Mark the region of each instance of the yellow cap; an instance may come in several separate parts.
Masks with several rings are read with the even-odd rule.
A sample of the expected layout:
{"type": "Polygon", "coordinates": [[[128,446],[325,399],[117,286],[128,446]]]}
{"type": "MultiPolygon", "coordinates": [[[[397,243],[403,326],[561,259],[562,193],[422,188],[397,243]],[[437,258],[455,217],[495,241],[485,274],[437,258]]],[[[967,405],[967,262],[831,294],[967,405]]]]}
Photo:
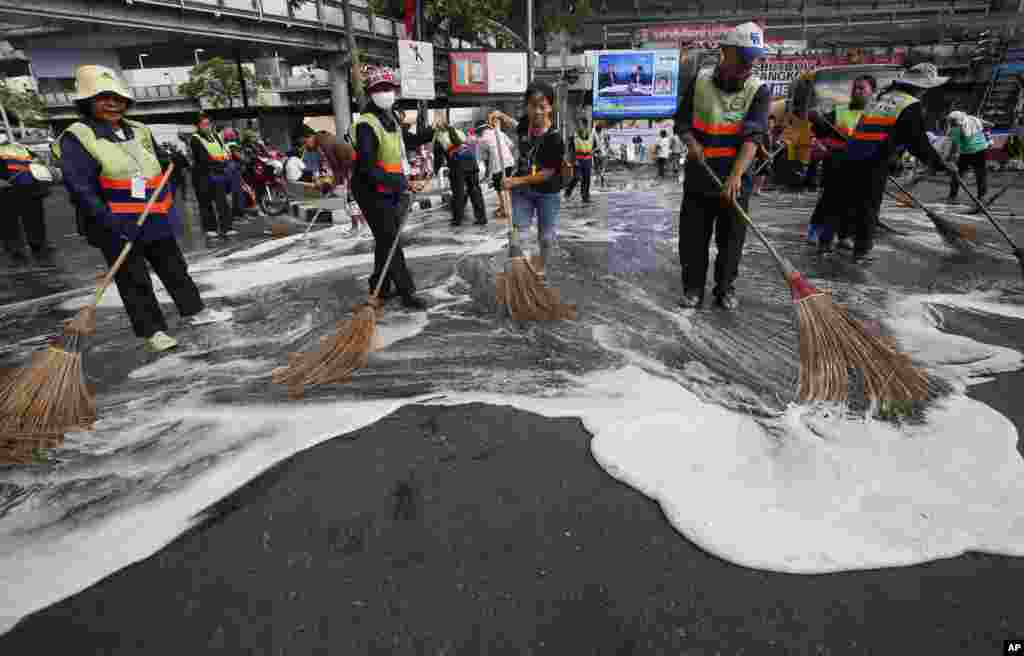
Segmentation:
{"type": "Polygon", "coordinates": [[[74,100],[77,101],[90,99],[103,93],[112,93],[121,97],[131,103],[134,99],[130,91],[118,74],[110,68],[97,65],[83,65],[76,70],[76,80],[75,84],[76,90],[74,100]]]}

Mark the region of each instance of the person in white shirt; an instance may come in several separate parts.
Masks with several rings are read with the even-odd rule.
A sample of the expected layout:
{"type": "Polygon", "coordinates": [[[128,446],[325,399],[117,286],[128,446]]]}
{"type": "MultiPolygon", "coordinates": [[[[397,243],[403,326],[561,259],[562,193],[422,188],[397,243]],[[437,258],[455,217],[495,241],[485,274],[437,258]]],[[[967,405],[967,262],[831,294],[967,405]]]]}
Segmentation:
{"type": "Polygon", "coordinates": [[[670,152],[670,141],[666,130],[661,130],[659,134],[659,138],[656,144],[656,150],[658,173],[658,177],[662,178],[666,177],[666,172],[668,160],[670,152]]]}

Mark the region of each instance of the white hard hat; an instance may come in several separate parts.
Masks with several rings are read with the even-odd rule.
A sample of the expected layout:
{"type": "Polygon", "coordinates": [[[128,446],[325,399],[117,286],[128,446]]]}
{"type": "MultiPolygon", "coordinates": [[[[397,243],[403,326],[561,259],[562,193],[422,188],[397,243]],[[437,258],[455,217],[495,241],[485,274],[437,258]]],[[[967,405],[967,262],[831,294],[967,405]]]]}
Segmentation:
{"type": "Polygon", "coordinates": [[[123,98],[131,104],[134,100],[132,94],[118,74],[111,69],[104,66],[94,65],[85,65],[77,68],[75,85],[76,91],[74,101],[78,101],[90,99],[103,93],[112,93],[123,98]]]}
{"type": "Polygon", "coordinates": [[[6,144],[9,143],[9,138],[7,133],[5,132],[0,132],[0,145],[6,144]]]}
{"type": "Polygon", "coordinates": [[[720,46],[729,46],[736,47],[747,62],[763,57],[767,54],[763,29],[757,24],[753,22],[747,22],[736,27],[725,34],[719,42],[720,46]]]}

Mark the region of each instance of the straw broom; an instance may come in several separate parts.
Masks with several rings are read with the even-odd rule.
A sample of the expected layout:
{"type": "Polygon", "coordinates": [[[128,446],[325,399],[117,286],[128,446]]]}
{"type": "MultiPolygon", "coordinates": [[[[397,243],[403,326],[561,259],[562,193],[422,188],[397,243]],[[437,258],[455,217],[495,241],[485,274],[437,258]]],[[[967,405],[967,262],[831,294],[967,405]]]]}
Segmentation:
{"type": "MultiPolygon", "coordinates": [[[[888,181],[894,184],[902,193],[906,197],[912,200],[929,218],[942,238],[949,246],[962,251],[970,248],[970,242],[976,241],[977,235],[973,226],[959,225],[942,217],[920,204],[893,176],[889,174],[888,181]]],[[[823,117],[820,117],[822,122],[848,143],[849,138],[823,117]]],[[[908,187],[914,187],[923,177],[909,183],[908,187]]],[[[906,199],[901,199],[901,203],[906,199]]]]}
{"type": "Polygon", "coordinates": [[[369,295],[367,303],[356,306],[352,319],[338,324],[338,329],[334,336],[322,338],[319,349],[305,353],[293,353],[287,366],[275,369],[272,373],[273,382],[288,386],[291,398],[300,398],[304,393],[304,387],[349,381],[356,370],[368,366],[369,352],[375,348],[377,315],[383,305],[379,296],[398,245],[402,226],[411,206],[411,196],[403,193],[398,211],[399,232],[395,237],[374,291],[369,295]]]}
{"type": "MultiPolygon", "coordinates": [[[[557,290],[546,287],[530,258],[526,257],[519,248],[514,246],[514,231],[518,230],[514,223],[510,198],[508,202],[509,230],[509,257],[505,271],[496,275],[496,299],[499,306],[503,305],[507,306],[512,319],[517,321],[566,320],[575,320],[577,315],[575,305],[561,303],[557,290]]],[[[499,143],[497,154],[501,175],[501,188],[504,194],[509,194],[504,190],[505,168],[499,143]]]]}
{"type": "Polygon", "coordinates": [[[1024,275],[1024,249],[1019,247],[996,220],[988,208],[975,197],[963,180],[957,173],[952,172],[959,186],[985,215],[989,221],[1009,244],[1022,269],[1022,275],[1024,275]]]}
{"type": "MultiPolygon", "coordinates": [[[[830,293],[819,291],[778,252],[738,203],[734,199],[733,208],[764,245],[779,267],[791,291],[798,315],[800,342],[799,398],[805,401],[846,401],[849,396],[849,379],[852,372],[861,372],[867,399],[882,401],[911,401],[927,399],[930,389],[928,378],[915,367],[908,356],[898,351],[892,341],[871,334],[842,307],[833,302],[830,293]]],[[[705,169],[721,189],[723,184],[704,159],[700,160],[705,169]]]]}
{"type": "MultiPolygon", "coordinates": [[[[93,303],[85,307],[65,325],[63,337],[42,351],[34,355],[31,363],[18,371],[0,385],[0,436],[12,439],[26,439],[41,435],[61,435],[68,430],[92,428],[96,418],[95,398],[85,381],[82,356],[88,345],[87,338],[95,333],[97,306],[132,249],[134,242],[128,242],[98,287],[93,303]]],[[[153,204],[160,195],[174,169],[172,162],[145,207],[136,224],[140,229],[147,218],[153,204]]]]}
{"type": "Polygon", "coordinates": [[[977,240],[977,230],[975,226],[966,224],[959,225],[940,216],[933,210],[925,206],[917,199],[894,178],[890,176],[890,180],[902,194],[902,198],[908,199],[919,209],[925,213],[932,222],[939,234],[948,245],[960,251],[970,251],[977,240]]]}

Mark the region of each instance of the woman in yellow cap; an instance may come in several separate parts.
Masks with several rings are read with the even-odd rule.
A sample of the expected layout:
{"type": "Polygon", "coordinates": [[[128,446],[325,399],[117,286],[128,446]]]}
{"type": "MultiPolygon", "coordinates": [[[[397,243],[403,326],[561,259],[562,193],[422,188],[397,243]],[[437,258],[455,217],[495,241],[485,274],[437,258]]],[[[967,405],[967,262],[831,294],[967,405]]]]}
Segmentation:
{"type": "Polygon", "coordinates": [[[231,315],[205,308],[176,240],[182,229],[173,204],[174,190],[168,185],[154,203],[145,224],[138,228],[137,220],[159,185],[162,177],[160,151],[149,129],[141,123],[123,118],[134,99],[114,70],[87,64],[76,71],[76,104],[82,117],[61,135],[57,148],[65,185],[77,210],[79,230],[91,245],[101,250],[108,263],[113,265],[127,240],[136,243],[114,280],[136,335],[144,339],[149,350],[160,352],[175,347],[178,341],[166,334],[167,325],[152,285],[149,266],[160,278],[182,316],[188,318],[192,326],[226,320],[231,315]]]}

